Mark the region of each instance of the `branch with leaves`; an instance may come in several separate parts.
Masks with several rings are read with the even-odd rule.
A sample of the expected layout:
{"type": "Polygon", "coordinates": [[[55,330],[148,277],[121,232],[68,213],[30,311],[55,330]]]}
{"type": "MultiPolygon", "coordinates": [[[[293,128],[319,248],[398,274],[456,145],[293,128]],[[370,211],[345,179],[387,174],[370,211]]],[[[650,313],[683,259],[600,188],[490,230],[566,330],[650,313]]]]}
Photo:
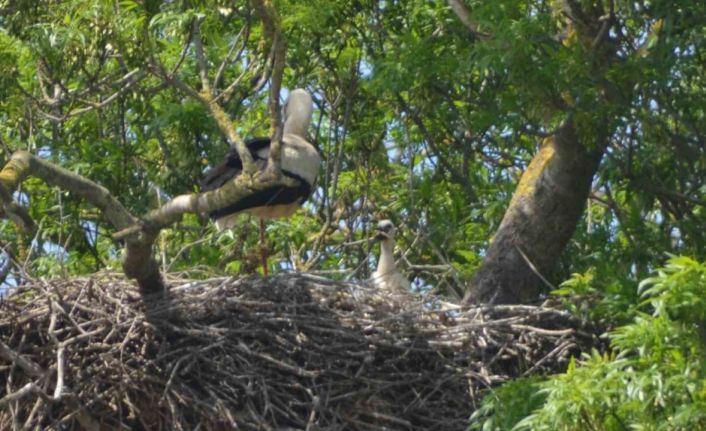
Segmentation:
{"type": "Polygon", "coordinates": [[[160,293],[165,286],[156,261],[152,255],[152,247],[161,230],[177,222],[184,213],[206,213],[223,207],[246,196],[278,185],[295,186],[296,180],[286,177],[277,178],[267,175],[259,175],[255,178],[247,175],[239,176],[219,189],[211,192],[187,194],[178,196],[157,209],[140,218],[134,216],[106,189],[98,184],[77,174],[55,165],[25,151],[16,151],[0,173],[0,191],[6,214],[21,214],[11,218],[24,226],[33,224],[23,208],[11,201],[11,193],[29,176],[37,177],[50,185],[56,186],[83,198],[101,211],[117,232],[113,237],[125,241],[125,252],[123,258],[123,270],[128,277],[136,279],[144,293],[160,293]]]}
{"type": "MultiPolygon", "coordinates": [[[[168,68],[154,56],[150,56],[144,71],[134,70],[123,76],[121,90],[99,104],[76,113],[84,113],[90,110],[99,110],[133,86],[147,72],[165,85],[170,86],[189,98],[197,101],[206,109],[229,144],[237,150],[243,165],[243,174],[214,191],[180,195],[142,216],[136,216],[126,209],[111,192],[104,187],[82,176],[53,164],[27,151],[15,151],[0,173],[0,197],[4,214],[23,227],[33,226],[33,223],[26,210],[13,202],[12,193],[27,177],[32,176],[84,199],[100,211],[116,231],[113,237],[124,242],[123,269],[127,277],[135,279],[144,293],[159,293],[164,291],[165,284],[153,254],[153,246],[161,230],[179,221],[184,213],[205,214],[229,205],[259,191],[278,186],[296,186],[296,180],[281,175],[279,144],[282,138],[282,120],[279,98],[286,52],[286,46],[280,28],[280,19],[270,1],[253,1],[253,6],[263,22],[267,42],[272,46],[269,56],[272,62],[272,69],[269,106],[273,144],[269,170],[259,173],[250,152],[239,135],[224,105],[229,98],[222,98],[223,93],[234,91],[234,85],[242,80],[245,71],[221,92],[218,87],[224,80],[225,70],[241,57],[245,45],[234,55],[238,36],[212,78],[207,49],[204,42],[201,17],[193,18],[180,58],[175,66],[168,68]],[[189,53],[193,53],[199,78],[197,89],[176,74],[189,53]]],[[[250,33],[249,21],[240,33],[247,39],[250,33]]],[[[54,92],[67,94],[60,89],[54,92]]],[[[47,95],[46,102],[51,102],[47,95]]]]}

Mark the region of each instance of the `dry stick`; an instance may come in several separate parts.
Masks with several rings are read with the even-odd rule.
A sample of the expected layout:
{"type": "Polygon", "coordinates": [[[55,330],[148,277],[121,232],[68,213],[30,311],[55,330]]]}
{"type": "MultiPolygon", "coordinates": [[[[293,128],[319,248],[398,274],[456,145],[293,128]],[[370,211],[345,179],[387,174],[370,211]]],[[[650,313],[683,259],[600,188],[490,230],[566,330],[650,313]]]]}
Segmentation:
{"type": "Polygon", "coordinates": [[[34,420],[34,418],[40,410],[40,408],[43,404],[43,401],[41,397],[37,397],[37,398],[32,409],[27,417],[22,429],[27,430],[31,429],[30,424],[32,424],[34,420]]]}
{"type": "Polygon", "coordinates": [[[540,273],[536,267],[522,250],[519,246],[516,246],[517,251],[519,252],[521,256],[525,261],[528,266],[542,281],[546,285],[553,290],[556,290],[556,286],[555,286],[550,282],[540,273]]]}
{"type": "MultiPolygon", "coordinates": [[[[1,398],[0,399],[0,408],[3,408],[9,404],[13,402],[18,401],[30,394],[39,394],[44,392],[33,382],[28,383],[20,389],[1,398]]],[[[47,398],[50,398],[45,394],[43,395],[47,398]]]]}
{"type": "Polygon", "coordinates": [[[57,380],[53,396],[54,400],[59,400],[61,397],[63,392],[64,386],[65,363],[64,359],[65,347],[61,345],[57,350],[57,380]]]}
{"type": "Polygon", "coordinates": [[[53,298],[49,297],[50,319],[50,324],[47,332],[51,340],[57,348],[57,372],[56,383],[53,398],[55,400],[60,400],[64,389],[64,368],[65,370],[64,356],[65,348],[58,339],[55,332],[57,319],[57,306],[53,298]]]}
{"type": "Polygon", "coordinates": [[[531,367],[523,373],[523,376],[527,376],[536,371],[542,365],[553,357],[558,356],[566,350],[571,347],[575,347],[576,345],[573,341],[567,340],[555,348],[542,358],[539,360],[531,367]]]}
{"type": "Polygon", "coordinates": [[[26,374],[31,377],[42,377],[47,373],[38,364],[14,351],[8,345],[1,341],[0,342],[0,358],[4,359],[5,361],[13,363],[20,367],[24,372],[26,374]]]}

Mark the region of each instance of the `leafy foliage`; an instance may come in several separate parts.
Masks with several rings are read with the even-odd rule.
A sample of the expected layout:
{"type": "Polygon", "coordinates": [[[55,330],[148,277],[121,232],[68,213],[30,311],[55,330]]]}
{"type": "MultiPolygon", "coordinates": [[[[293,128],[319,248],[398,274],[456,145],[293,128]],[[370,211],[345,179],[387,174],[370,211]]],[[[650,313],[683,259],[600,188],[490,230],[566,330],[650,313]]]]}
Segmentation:
{"type": "MultiPolygon", "coordinates": [[[[565,374],[546,380],[517,380],[492,393],[474,417],[474,429],[694,429],[704,426],[703,326],[706,318],[704,266],[686,258],[673,258],[655,276],[636,286],[673,254],[706,258],[706,129],[706,37],[706,2],[679,0],[627,1],[574,0],[589,13],[607,11],[599,18],[618,59],[598,62],[601,47],[593,40],[582,40],[562,1],[465,0],[476,30],[465,27],[446,2],[347,0],[277,1],[288,48],[284,90],[303,86],[313,93],[317,109],[310,133],[326,158],[314,196],[294,217],[267,225],[273,271],[314,270],[332,277],[367,279],[374,264],[375,249],[368,241],[374,219],[391,217],[399,227],[398,257],[418,288],[456,297],[480,265],[519,179],[541,142],[571,115],[581,119],[580,138],[585,145],[596,145],[599,130],[607,131],[609,144],[591,188],[586,213],[553,273],[543,275],[552,283],[567,279],[554,293],[574,314],[618,328],[609,334],[614,353],[595,352],[576,361],[565,374]]],[[[261,24],[247,2],[168,2],[124,0],[70,0],[59,2],[6,2],[0,8],[0,139],[5,161],[14,150],[25,149],[100,183],[135,214],[142,214],[181,193],[193,192],[203,171],[219,161],[228,146],[206,109],[155,77],[154,63],[162,64],[165,73],[198,89],[200,84],[192,23],[199,20],[207,69],[215,76],[223,105],[242,137],[268,134],[269,47],[261,24]]],[[[30,178],[14,196],[39,224],[36,236],[29,237],[6,220],[0,222],[3,286],[13,286],[30,277],[65,277],[118,266],[121,246],[101,214],[78,198],[30,178]]],[[[204,217],[189,216],[162,233],[156,251],[164,269],[203,278],[218,273],[251,273],[257,270],[257,222],[244,216],[232,232],[218,233],[204,217]]]]}
{"type": "Polygon", "coordinates": [[[645,311],[638,313],[633,322],[620,327],[608,334],[611,341],[612,353],[593,352],[571,363],[566,373],[553,376],[542,382],[520,380],[504,386],[487,396],[482,406],[473,416],[474,424],[470,429],[499,430],[503,429],[524,430],[692,430],[706,428],[706,376],[704,334],[705,325],[703,299],[706,287],[706,265],[684,257],[673,257],[656,275],[641,282],[645,311]]]}
{"type": "Polygon", "coordinates": [[[539,390],[540,380],[535,377],[530,378],[519,378],[512,380],[489,392],[485,397],[481,405],[472,415],[469,431],[484,431],[509,430],[517,423],[542,405],[546,399],[545,394],[539,390]]]}
{"type": "MultiPolygon", "coordinates": [[[[702,44],[704,5],[663,0],[648,5],[616,1],[615,13],[620,19],[619,53],[624,60],[599,71],[623,96],[608,103],[596,92],[597,71],[584,46],[565,32],[566,18],[557,4],[535,1],[466,2],[480,31],[493,37],[481,38],[470,34],[444,2],[277,1],[288,46],[285,88],[306,87],[314,93],[317,107],[312,135],[327,159],[315,197],[290,223],[272,223],[269,238],[275,268],[320,270],[365,279],[370,273],[373,249],[368,244],[344,245],[369,236],[371,221],[391,217],[401,228],[398,243],[407,260],[402,263],[419,284],[455,296],[478,267],[508,204],[517,180],[543,138],[571,112],[587,118],[587,124],[612,123],[612,144],[594,184],[587,215],[550,280],[563,280],[573,273],[595,273],[594,294],[620,306],[600,314],[618,316],[635,301],[633,285],[661,261],[664,251],[703,256],[704,149],[702,125],[704,100],[702,44]]],[[[153,58],[189,85],[199,87],[198,66],[193,50],[183,48],[192,38],[191,21],[199,20],[208,68],[215,72],[224,58],[240,53],[239,60],[222,69],[219,85],[238,83],[225,98],[227,110],[243,137],[266,134],[269,126],[266,106],[268,45],[263,42],[261,24],[247,5],[215,1],[195,3],[78,0],[44,5],[20,2],[4,11],[0,23],[1,133],[10,150],[25,148],[101,183],[137,215],[180,193],[193,191],[202,172],[224,155],[227,145],[203,107],[161,83],[148,71],[153,58]]],[[[2,229],[5,240],[24,271],[37,276],[88,272],[115,265],[119,250],[101,216],[79,200],[31,180],[23,188],[32,217],[43,222],[36,242],[2,229]],[[61,262],[59,273],[50,262],[61,262]]],[[[251,221],[244,218],[236,233],[219,237],[205,220],[189,217],[158,241],[165,268],[252,271],[257,238],[251,221]]]]}

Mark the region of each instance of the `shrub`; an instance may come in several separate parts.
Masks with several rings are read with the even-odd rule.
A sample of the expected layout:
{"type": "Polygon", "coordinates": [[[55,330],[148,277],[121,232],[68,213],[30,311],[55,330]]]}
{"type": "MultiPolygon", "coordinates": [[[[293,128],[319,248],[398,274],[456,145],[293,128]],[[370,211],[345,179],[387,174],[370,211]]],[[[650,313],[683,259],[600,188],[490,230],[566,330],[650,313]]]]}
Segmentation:
{"type": "Polygon", "coordinates": [[[684,257],[673,257],[656,275],[640,283],[641,310],[632,322],[609,333],[612,352],[604,353],[594,351],[571,363],[565,373],[526,385],[526,379],[507,383],[489,394],[472,417],[470,429],[487,431],[504,430],[528,431],[555,430],[579,431],[584,430],[706,430],[706,365],[704,351],[706,312],[706,265],[684,257]]]}

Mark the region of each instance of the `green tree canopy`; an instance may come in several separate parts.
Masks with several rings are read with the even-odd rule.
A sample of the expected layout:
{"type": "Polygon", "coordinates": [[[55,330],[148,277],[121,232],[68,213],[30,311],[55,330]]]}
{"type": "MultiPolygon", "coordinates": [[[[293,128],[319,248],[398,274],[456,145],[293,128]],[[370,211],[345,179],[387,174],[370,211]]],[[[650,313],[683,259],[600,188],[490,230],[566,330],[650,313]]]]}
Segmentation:
{"type": "MultiPolygon", "coordinates": [[[[556,253],[527,249],[523,254],[551,284],[594,267],[602,290],[630,296],[633,288],[619,288],[608,280],[639,280],[670,252],[703,256],[704,151],[703,18],[706,14],[702,4],[672,0],[652,2],[577,1],[411,2],[344,1],[274,2],[286,48],[283,88],[305,87],[314,94],[317,110],[311,134],[327,159],[314,197],[294,218],[270,224],[268,230],[277,268],[328,271],[365,279],[371,268],[371,246],[354,242],[369,235],[371,221],[387,216],[402,227],[398,243],[405,267],[419,286],[458,296],[484,260],[514,193],[519,179],[540,146],[570,121],[580,147],[603,158],[594,176],[589,168],[587,196],[574,196],[581,213],[564,223],[569,236],[556,253]]],[[[202,87],[196,38],[200,40],[214,93],[240,137],[269,135],[268,93],[272,84],[272,41],[258,12],[247,2],[67,2],[40,4],[10,2],[2,8],[0,44],[2,127],[6,156],[21,148],[101,184],[137,216],[180,194],[193,191],[204,168],[219,161],[229,143],[213,114],[193,95],[180,90],[175,80],[199,91],[202,87]]],[[[1,228],[6,250],[22,271],[36,275],[77,274],[115,265],[120,247],[104,217],[80,198],[32,179],[24,183],[16,196],[40,227],[30,239],[6,221],[1,228]]],[[[219,237],[203,218],[189,216],[163,232],[156,244],[162,266],[173,271],[253,271],[256,236],[253,221],[243,217],[241,228],[219,237]]],[[[559,230],[548,221],[547,231],[559,230]]]]}

